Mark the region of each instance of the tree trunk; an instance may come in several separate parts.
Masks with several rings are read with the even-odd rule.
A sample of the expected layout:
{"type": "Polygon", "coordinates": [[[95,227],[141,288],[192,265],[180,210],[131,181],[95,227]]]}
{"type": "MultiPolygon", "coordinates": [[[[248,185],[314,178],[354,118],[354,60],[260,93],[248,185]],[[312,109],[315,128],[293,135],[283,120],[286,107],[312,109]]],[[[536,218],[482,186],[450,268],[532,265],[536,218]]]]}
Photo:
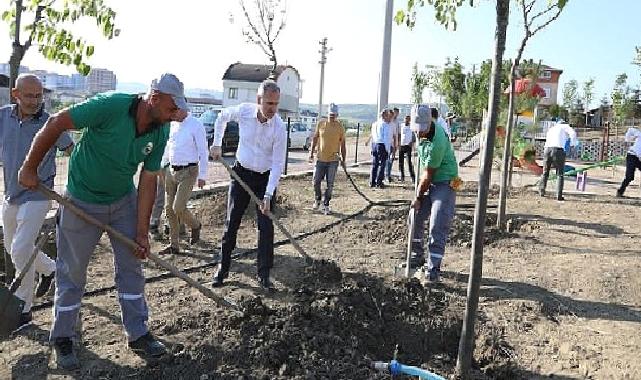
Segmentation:
{"type": "Polygon", "coordinates": [[[505,128],[505,138],[502,165],[499,200],[497,215],[497,226],[502,232],[505,228],[506,216],[506,209],[508,186],[509,169],[512,156],[511,138],[512,134],[514,119],[515,97],[515,75],[520,59],[520,53],[512,64],[510,75],[510,89],[507,122],[505,128]]]}
{"type": "Polygon", "coordinates": [[[11,100],[11,102],[15,102],[11,93],[11,89],[15,88],[15,84],[19,71],[19,67],[25,53],[25,49],[20,42],[21,18],[22,17],[23,1],[21,0],[16,0],[15,32],[14,41],[12,47],[12,53],[9,62],[10,69],[9,84],[9,89],[11,100]]]}
{"type": "Polygon", "coordinates": [[[469,374],[472,363],[474,342],[474,330],[477,313],[482,272],[484,229],[485,225],[488,191],[491,176],[493,152],[501,89],[500,82],[500,77],[503,55],[505,50],[506,36],[506,31],[509,19],[509,0],[497,0],[496,13],[495,49],[492,66],[492,75],[488,108],[490,113],[484,150],[482,170],[479,175],[478,190],[475,212],[473,242],[471,253],[470,274],[468,283],[466,308],[459,345],[457,364],[457,372],[464,379],[469,378],[469,374]]]}

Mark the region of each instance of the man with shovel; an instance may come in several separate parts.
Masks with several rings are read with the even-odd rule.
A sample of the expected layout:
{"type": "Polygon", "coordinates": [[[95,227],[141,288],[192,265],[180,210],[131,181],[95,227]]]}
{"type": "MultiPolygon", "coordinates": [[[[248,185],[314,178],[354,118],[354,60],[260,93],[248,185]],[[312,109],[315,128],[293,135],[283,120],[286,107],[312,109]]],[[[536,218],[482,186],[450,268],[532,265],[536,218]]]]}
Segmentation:
{"type": "MultiPolygon", "coordinates": [[[[84,132],[70,159],[67,195],[73,203],[85,213],[135,241],[139,245],[134,252],[120,240],[109,234],[114,254],[115,278],[124,326],[131,349],[137,353],[155,357],[164,355],[166,348],[150,334],[147,326],[148,312],[144,294],[145,280],[140,259],[144,259],[149,253],[149,221],[156,190],[157,175],[168,136],[169,122],[175,119],[179,109],[187,110],[183,85],[174,74],[164,74],[152,82],[148,93],[144,96],[115,93],[101,94],[52,116],[36,137],[19,174],[19,182],[30,190],[39,186],[36,170],[44,155],[64,131],[75,129],[84,132]],[[142,163],[137,192],[132,179],[140,163],[142,163]]],[[[60,206],[57,228],[57,241],[58,249],[54,319],[50,337],[54,344],[58,366],[65,369],[79,368],[79,363],[72,342],[86,282],[88,262],[104,230],[75,214],[72,207],[60,206]]]]}
{"type": "MultiPolygon", "coordinates": [[[[4,182],[4,200],[2,210],[4,245],[18,271],[27,271],[14,296],[25,302],[19,324],[23,326],[31,322],[32,317],[30,312],[34,295],[34,284],[37,272],[40,276],[35,296],[42,296],[47,292],[53,279],[56,267],[54,261],[42,252],[38,252],[30,268],[25,268],[34,250],[34,244],[52,203],[41,193],[26,189],[18,183],[18,171],[26,156],[36,133],[42,128],[49,116],[44,109],[42,83],[34,74],[22,74],[17,78],[15,87],[11,92],[17,103],[0,108],[0,148],[2,155],[4,182]]],[[[56,150],[52,147],[46,154],[37,170],[38,179],[47,187],[53,188],[56,169],[55,162],[56,150]]],[[[62,133],[54,143],[55,147],[69,154],[73,148],[73,142],[67,133],[62,133]]]]}
{"type": "MultiPolygon", "coordinates": [[[[269,277],[273,261],[273,244],[274,232],[272,220],[265,214],[273,208],[273,198],[284,167],[287,144],[287,130],[281,118],[277,113],[280,96],[280,88],[273,80],[266,80],[260,85],[257,95],[257,104],[243,103],[237,106],[224,109],[215,124],[214,142],[211,149],[211,157],[216,161],[222,158],[222,140],[227,122],[233,120],[239,123],[239,143],[236,155],[236,162],[233,169],[263,203],[256,211],[259,234],[257,261],[259,286],[267,290],[274,289],[269,277]]],[[[232,178],[229,186],[226,223],[221,245],[221,260],[213,279],[213,287],[221,287],[229,272],[231,263],[231,254],[236,245],[236,238],[243,214],[250,202],[250,196],[236,179],[232,178]]]]}
{"type": "Polygon", "coordinates": [[[431,120],[430,109],[425,105],[416,105],[412,111],[412,128],[419,133],[419,140],[417,151],[422,172],[418,185],[417,194],[412,206],[416,211],[413,228],[414,229],[412,245],[413,263],[421,262],[424,250],[424,241],[425,222],[429,217],[428,255],[426,274],[427,280],[434,282],[440,280],[440,269],[448,234],[455,212],[455,189],[459,186],[458,167],[454,153],[448,136],[443,128],[439,127],[431,120]]]}

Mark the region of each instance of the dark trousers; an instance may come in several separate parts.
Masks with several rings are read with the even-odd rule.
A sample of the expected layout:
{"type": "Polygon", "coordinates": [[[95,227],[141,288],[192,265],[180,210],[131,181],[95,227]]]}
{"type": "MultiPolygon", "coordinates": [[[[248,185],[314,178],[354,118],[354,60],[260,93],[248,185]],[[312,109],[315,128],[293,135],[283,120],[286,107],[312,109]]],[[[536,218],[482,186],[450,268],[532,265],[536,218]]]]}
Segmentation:
{"type": "MultiPolygon", "coordinates": [[[[222,266],[222,270],[225,275],[229,272],[231,261],[231,254],[236,245],[237,233],[244,213],[251,200],[249,195],[236,180],[232,178],[229,186],[227,210],[224,233],[221,244],[222,266]]],[[[273,249],[274,231],[272,221],[261,212],[257,204],[256,207],[257,223],[259,232],[258,243],[257,266],[259,277],[269,277],[270,268],[273,266],[273,249]]],[[[259,199],[263,199],[266,189],[269,177],[269,172],[263,173],[258,173],[244,168],[237,162],[233,169],[239,176],[250,188],[256,195],[259,199]]],[[[271,205],[272,209],[274,204],[273,196],[271,205]]]]}
{"type": "Polygon", "coordinates": [[[412,162],[412,145],[401,145],[399,151],[399,165],[400,177],[403,181],[405,177],[404,170],[404,164],[405,158],[407,161],[409,174],[413,182],[415,179],[415,174],[412,162]]]}
{"type": "Polygon", "coordinates": [[[385,144],[380,143],[375,145],[371,153],[372,155],[372,168],[370,178],[370,187],[379,186],[383,184],[383,183],[388,156],[388,152],[386,150],[385,144]]]}
{"type": "Polygon", "coordinates": [[[564,171],[566,154],[563,148],[549,147],[544,149],[544,169],[540,183],[539,188],[541,192],[545,191],[550,171],[552,164],[556,168],[557,182],[557,186],[556,195],[557,199],[562,197],[564,182],[564,176],[563,178],[564,171]]]}
{"type": "Polygon", "coordinates": [[[624,180],[622,182],[618,191],[622,196],[629,184],[634,180],[635,176],[634,176],[637,169],[641,171],[641,160],[635,155],[627,152],[626,159],[626,171],[624,180]]]}

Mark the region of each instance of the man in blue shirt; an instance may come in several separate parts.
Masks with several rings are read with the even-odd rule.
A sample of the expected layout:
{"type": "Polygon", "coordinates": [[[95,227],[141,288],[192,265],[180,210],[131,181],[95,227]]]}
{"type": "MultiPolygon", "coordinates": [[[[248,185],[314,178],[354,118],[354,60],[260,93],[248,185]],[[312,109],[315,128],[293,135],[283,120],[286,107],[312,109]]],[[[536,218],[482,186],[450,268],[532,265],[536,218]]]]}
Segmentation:
{"type": "MultiPolygon", "coordinates": [[[[36,191],[26,189],[18,183],[18,171],[28,152],[34,137],[49,117],[43,106],[43,85],[35,75],[27,74],[18,77],[12,94],[18,104],[8,105],[0,109],[0,146],[2,153],[4,184],[4,199],[2,213],[5,248],[18,272],[24,271],[34,249],[34,244],[51,204],[43,195],[36,191]]],[[[41,276],[35,296],[42,296],[48,291],[55,272],[55,262],[42,252],[38,252],[33,264],[27,271],[20,286],[16,292],[16,296],[25,302],[21,319],[21,326],[31,322],[31,308],[33,300],[36,272],[41,276]]],[[[53,188],[56,169],[55,164],[56,149],[52,148],[48,151],[39,167],[37,172],[39,180],[47,187],[53,188]]],[[[56,140],[55,147],[70,153],[73,148],[73,143],[68,134],[64,133],[56,140]]]]}

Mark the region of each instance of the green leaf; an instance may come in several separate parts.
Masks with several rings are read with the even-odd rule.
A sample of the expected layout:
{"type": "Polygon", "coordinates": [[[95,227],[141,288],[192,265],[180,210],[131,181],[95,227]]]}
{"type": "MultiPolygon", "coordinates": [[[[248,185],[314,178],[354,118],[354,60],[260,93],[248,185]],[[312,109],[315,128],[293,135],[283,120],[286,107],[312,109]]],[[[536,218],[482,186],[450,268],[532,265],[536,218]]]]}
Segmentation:
{"type": "Polygon", "coordinates": [[[2,18],[4,21],[8,21],[10,18],[12,16],[10,11],[6,11],[2,13],[2,18]]]}
{"type": "Polygon", "coordinates": [[[90,45],[89,44],[86,48],[86,56],[89,57],[93,55],[94,53],[94,46],[90,45]]]}
{"type": "Polygon", "coordinates": [[[394,19],[397,25],[401,25],[404,22],[405,18],[405,12],[402,10],[398,10],[395,16],[394,15],[394,19]]]}

